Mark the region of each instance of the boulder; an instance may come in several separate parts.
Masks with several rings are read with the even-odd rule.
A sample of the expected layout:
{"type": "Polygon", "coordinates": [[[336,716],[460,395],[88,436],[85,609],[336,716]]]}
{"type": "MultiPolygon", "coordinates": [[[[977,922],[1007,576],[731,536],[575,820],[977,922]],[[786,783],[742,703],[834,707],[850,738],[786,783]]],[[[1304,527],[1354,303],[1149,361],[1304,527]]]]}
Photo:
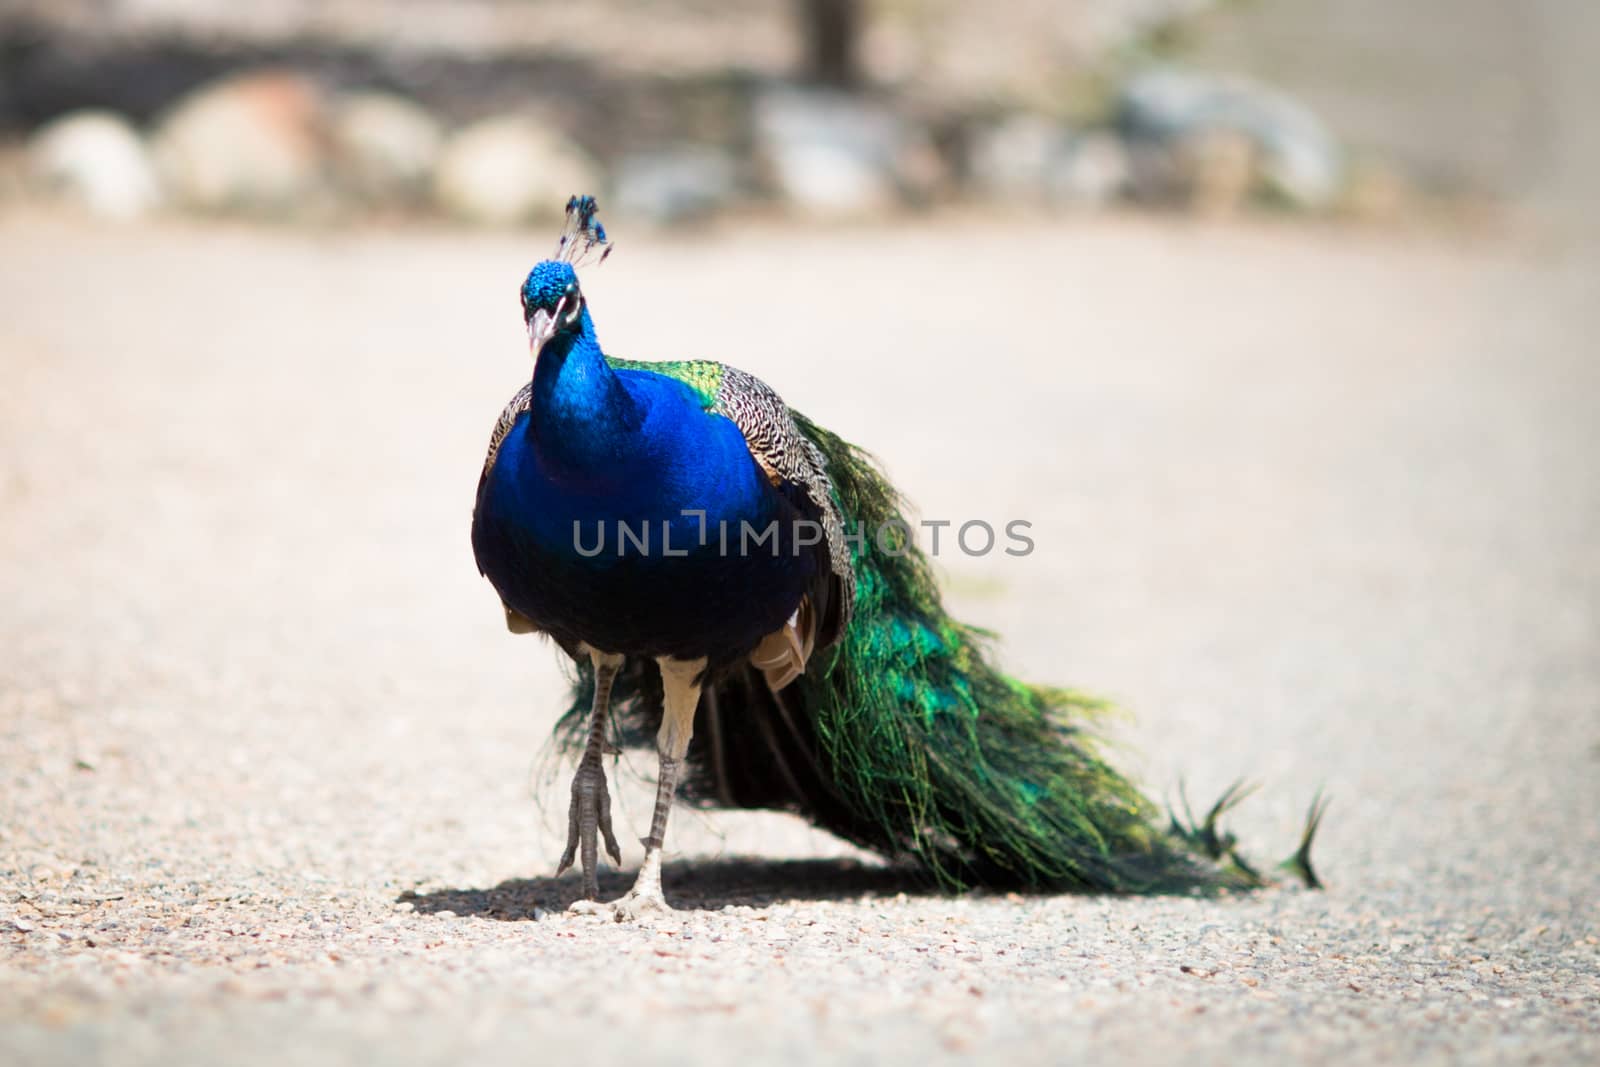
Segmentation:
{"type": "Polygon", "coordinates": [[[757,156],[775,191],[802,212],[813,216],[855,218],[889,210],[903,202],[924,200],[933,195],[944,182],[943,165],[926,131],[885,108],[846,92],[790,88],[768,92],[757,99],[753,117],[757,156]]]}
{"type": "Polygon", "coordinates": [[[1215,156],[1205,144],[1220,145],[1226,137],[1243,138],[1251,144],[1257,169],[1251,182],[1287,204],[1311,210],[1331,207],[1339,197],[1345,174],[1344,152],[1335,137],[1313,112],[1292,97],[1244,78],[1159,68],[1136,75],[1122,89],[1119,101],[1119,123],[1139,152],[1166,151],[1177,156],[1176,165],[1148,159],[1135,168],[1143,194],[1158,197],[1191,192],[1195,176],[1185,171],[1185,159],[1209,159],[1215,156]]]}
{"type": "Polygon", "coordinates": [[[1211,216],[1223,216],[1236,213],[1245,207],[1258,187],[1261,175],[1260,156],[1257,146],[1247,134],[1228,128],[1209,128],[1197,132],[1184,139],[1178,146],[1178,169],[1182,176],[1187,206],[1196,213],[1211,216]]]}
{"type": "Polygon", "coordinates": [[[110,219],[132,219],[146,214],[158,206],[162,197],[153,164],[139,134],[126,119],[109,111],[77,111],[57,118],[40,127],[29,140],[26,150],[26,169],[29,185],[38,193],[71,204],[95,216],[110,219]]]}
{"type": "Polygon", "coordinates": [[[482,225],[512,225],[535,219],[560,219],[570,195],[600,191],[600,170],[588,154],[553,127],[523,116],[507,115],[481,120],[462,129],[445,141],[434,177],[434,195],[440,207],[455,218],[482,225]]]}
{"type": "Polygon", "coordinates": [[[1121,196],[1129,182],[1129,166],[1125,150],[1116,135],[1101,131],[1078,131],[1050,119],[1034,115],[1017,115],[1005,119],[981,131],[972,141],[968,161],[970,179],[978,192],[992,199],[1058,206],[1099,207],[1121,196]]]}
{"type": "Polygon", "coordinates": [[[289,70],[257,70],[205,85],[182,98],[159,125],[153,142],[158,165],[177,201],[197,209],[279,215],[297,214],[321,195],[326,167],[326,117],[324,97],[309,78],[289,70]]]}
{"type": "Polygon", "coordinates": [[[977,131],[970,141],[967,161],[969,178],[976,191],[990,199],[1037,201],[1047,198],[1051,172],[1068,151],[1072,131],[1052,120],[1038,115],[1020,114],[1006,117],[977,131]]]}
{"type": "Polygon", "coordinates": [[[1131,170],[1128,154],[1120,138],[1103,130],[1074,134],[1061,154],[1054,159],[1046,175],[1046,197],[1052,204],[1076,207],[1103,207],[1124,196],[1130,188],[1131,170]]]}
{"type": "Polygon", "coordinates": [[[440,124],[425,108],[403,97],[382,92],[359,92],[341,96],[333,104],[331,130],[335,164],[343,186],[361,200],[374,204],[414,202],[426,196],[444,139],[440,124]]]}
{"type": "Polygon", "coordinates": [[[619,215],[636,217],[660,224],[673,224],[712,214],[732,201],[737,193],[737,168],[734,160],[726,153],[711,149],[682,148],[632,155],[620,161],[615,171],[611,204],[619,215]]]}

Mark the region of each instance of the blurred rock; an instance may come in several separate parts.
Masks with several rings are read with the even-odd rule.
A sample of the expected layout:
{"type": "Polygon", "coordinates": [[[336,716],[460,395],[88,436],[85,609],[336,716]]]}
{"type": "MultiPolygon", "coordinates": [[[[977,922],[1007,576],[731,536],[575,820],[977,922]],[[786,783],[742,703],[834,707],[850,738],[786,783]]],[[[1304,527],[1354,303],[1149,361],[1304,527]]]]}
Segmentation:
{"type": "Polygon", "coordinates": [[[1229,128],[1206,128],[1186,137],[1178,146],[1179,170],[1183,177],[1186,205],[1197,213],[1210,216],[1224,216],[1236,213],[1245,207],[1257,188],[1260,175],[1257,146],[1247,134],[1229,128]]]}
{"type": "Polygon", "coordinates": [[[1177,146],[1142,138],[1125,140],[1129,164],[1129,190],[1132,197],[1143,204],[1177,204],[1187,198],[1187,191],[1178,156],[1177,146]]]}
{"type": "Polygon", "coordinates": [[[23,198],[26,191],[27,154],[24,146],[13,143],[9,144],[0,143],[0,210],[5,207],[6,201],[23,198]]]}
{"type": "Polygon", "coordinates": [[[1123,88],[1119,102],[1119,123],[1145,159],[1135,161],[1135,178],[1141,194],[1153,198],[1192,194],[1197,176],[1187,171],[1189,161],[1210,158],[1221,141],[1218,132],[1248,139],[1259,162],[1261,188],[1291,205],[1309,210],[1331,207],[1340,194],[1345,172],[1344,155],[1336,139],[1316,115],[1293,98],[1242,78],[1158,68],[1133,77],[1123,88]],[[1152,151],[1166,150],[1178,157],[1164,165],[1152,157],[1152,151]]]}
{"type": "Polygon", "coordinates": [[[147,214],[160,203],[161,193],[153,165],[138,133],[125,118],[108,111],[77,111],[44,124],[28,141],[26,167],[29,184],[40,193],[72,204],[96,216],[111,219],[131,219],[147,214]]]}
{"type": "Polygon", "coordinates": [[[596,164],[581,148],[549,126],[521,116],[501,116],[474,123],[446,140],[434,177],[434,193],[440,207],[454,217],[483,225],[507,225],[535,219],[560,219],[568,198],[574,194],[599,191],[600,173],[596,164]]]}
{"type": "Polygon", "coordinates": [[[437,163],[444,137],[440,124],[426,109],[406,98],[382,92],[363,92],[346,95],[334,102],[331,127],[335,163],[345,186],[359,198],[370,203],[413,202],[425,196],[437,163]]]}
{"type": "Polygon", "coordinates": [[[1386,224],[1399,222],[1417,210],[1417,192],[1405,174],[1393,167],[1375,160],[1362,160],[1351,167],[1341,205],[1346,214],[1362,221],[1386,224]]]}
{"type": "Polygon", "coordinates": [[[928,131],[913,124],[907,124],[904,129],[904,135],[894,159],[895,174],[900,194],[909,205],[926,206],[947,190],[951,183],[951,174],[948,162],[928,131]]]}
{"type": "Polygon", "coordinates": [[[714,213],[733,199],[737,191],[737,168],[734,160],[726,153],[710,149],[679,149],[628,156],[616,167],[611,200],[618,214],[642,218],[660,224],[672,224],[714,213]]]}
{"type": "Polygon", "coordinates": [[[978,192],[993,198],[1063,206],[1099,207],[1122,195],[1129,183],[1129,162],[1119,137],[1105,132],[1076,132],[1048,118],[1023,114],[1006,119],[983,131],[972,143],[968,161],[970,176],[978,192]]]}
{"type": "Polygon", "coordinates": [[[154,142],[157,164],[178,201],[201,210],[283,215],[300,212],[321,197],[325,168],[326,122],[325,101],[311,79],[287,70],[261,70],[234,76],[201,87],[180,100],[158,128],[154,142]]]}
{"type": "Polygon", "coordinates": [[[851,94],[828,90],[783,89],[766,93],[757,100],[754,115],[757,155],[776,191],[804,213],[824,217],[859,217],[891,209],[901,202],[923,201],[934,195],[945,180],[943,164],[927,133],[886,109],[851,94]]]}
{"type": "Polygon", "coordinates": [[[1046,197],[1049,174],[1068,150],[1071,133],[1057,122],[1040,116],[1021,114],[1007,117],[981,130],[972,139],[968,156],[969,178],[977,191],[988,197],[1000,200],[1022,199],[1035,201],[1046,197]]]}
{"type": "Polygon", "coordinates": [[[1054,162],[1047,176],[1047,196],[1053,204],[1081,207],[1102,207],[1123,196],[1130,186],[1130,165],[1127,152],[1120,138],[1105,132],[1090,132],[1074,136],[1068,144],[1065,153],[1054,162]]]}

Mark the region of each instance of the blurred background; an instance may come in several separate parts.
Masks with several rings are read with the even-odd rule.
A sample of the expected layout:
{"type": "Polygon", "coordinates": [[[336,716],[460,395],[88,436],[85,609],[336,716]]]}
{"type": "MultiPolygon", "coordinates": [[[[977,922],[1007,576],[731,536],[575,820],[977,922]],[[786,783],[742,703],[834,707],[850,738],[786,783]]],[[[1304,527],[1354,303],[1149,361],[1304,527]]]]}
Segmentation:
{"type": "Polygon", "coordinates": [[[691,0],[602,0],[581,7],[542,0],[284,0],[244,6],[206,0],[7,0],[0,8],[0,131],[8,136],[8,200],[62,200],[101,218],[143,217],[158,211],[241,215],[318,224],[351,219],[439,218],[500,227],[553,216],[569,188],[597,189],[617,216],[667,225],[754,211],[854,219],[961,204],[1017,210],[1100,210],[1130,204],[1218,214],[1269,208],[1391,222],[1509,202],[1565,210],[1583,206],[1583,175],[1598,152],[1582,111],[1594,97],[1589,6],[1578,0],[1509,5],[1490,0],[1015,0],[982,7],[945,0],[774,0],[727,5],[691,0]]]}

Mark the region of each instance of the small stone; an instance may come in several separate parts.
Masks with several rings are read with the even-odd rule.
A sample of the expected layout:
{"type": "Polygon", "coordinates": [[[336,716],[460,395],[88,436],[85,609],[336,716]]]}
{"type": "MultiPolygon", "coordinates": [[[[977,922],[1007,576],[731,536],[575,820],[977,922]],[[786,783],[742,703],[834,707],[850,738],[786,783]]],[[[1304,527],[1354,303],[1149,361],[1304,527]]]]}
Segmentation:
{"type": "Polygon", "coordinates": [[[69,203],[100,218],[122,220],[137,218],[156,208],[162,198],[154,167],[140,135],[126,119],[109,111],[75,111],[45,124],[31,137],[27,147],[28,176],[36,192],[69,203]]]}

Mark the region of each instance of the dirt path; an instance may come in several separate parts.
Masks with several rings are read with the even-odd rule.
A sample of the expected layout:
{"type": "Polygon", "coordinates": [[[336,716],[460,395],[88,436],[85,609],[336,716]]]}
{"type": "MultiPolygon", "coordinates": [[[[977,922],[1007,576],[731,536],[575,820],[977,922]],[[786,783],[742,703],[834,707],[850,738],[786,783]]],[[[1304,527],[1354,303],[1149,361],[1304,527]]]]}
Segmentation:
{"type": "MultiPolygon", "coordinates": [[[[466,543],[472,488],[491,420],[527,371],[512,290],[545,238],[277,234],[168,227],[106,234],[13,219],[0,225],[0,1060],[18,1063],[460,1063],[468,1057],[692,1063],[918,1060],[1279,1062],[1578,1062],[1600,1043],[1600,439],[1591,263],[1536,247],[1276,229],[1165,228],[1143,223],[729,236],[671,243],[633,237],[587,285],[604,341],[619,354],[724,358],[761,374],[807,411],[875,450],[928,517],[1032,520],[1039,550],[1029,557],[942,558],[960,612],[1006,634],[1007,659],[1021,674],[1115,694],[1139,713],[1123,760],[1159,793],[1184,777],[1198,798],[1245,774],[1266,784],[1235,824],[1257,856],[1286,853],[1311,790],[1324,783],[1336,799],[1319,856],[1331,889],[1215,901],[923,896],[787,817],[678,814],[667,891],[689,910],[649,930],[566,918],[574,881],[551,882],[565,787],[537,773],[561,678],[548,648],[506,635],[466,543]]],[[[643,829],[645,793],[624,789],[618,824],[643,829]]]]}

